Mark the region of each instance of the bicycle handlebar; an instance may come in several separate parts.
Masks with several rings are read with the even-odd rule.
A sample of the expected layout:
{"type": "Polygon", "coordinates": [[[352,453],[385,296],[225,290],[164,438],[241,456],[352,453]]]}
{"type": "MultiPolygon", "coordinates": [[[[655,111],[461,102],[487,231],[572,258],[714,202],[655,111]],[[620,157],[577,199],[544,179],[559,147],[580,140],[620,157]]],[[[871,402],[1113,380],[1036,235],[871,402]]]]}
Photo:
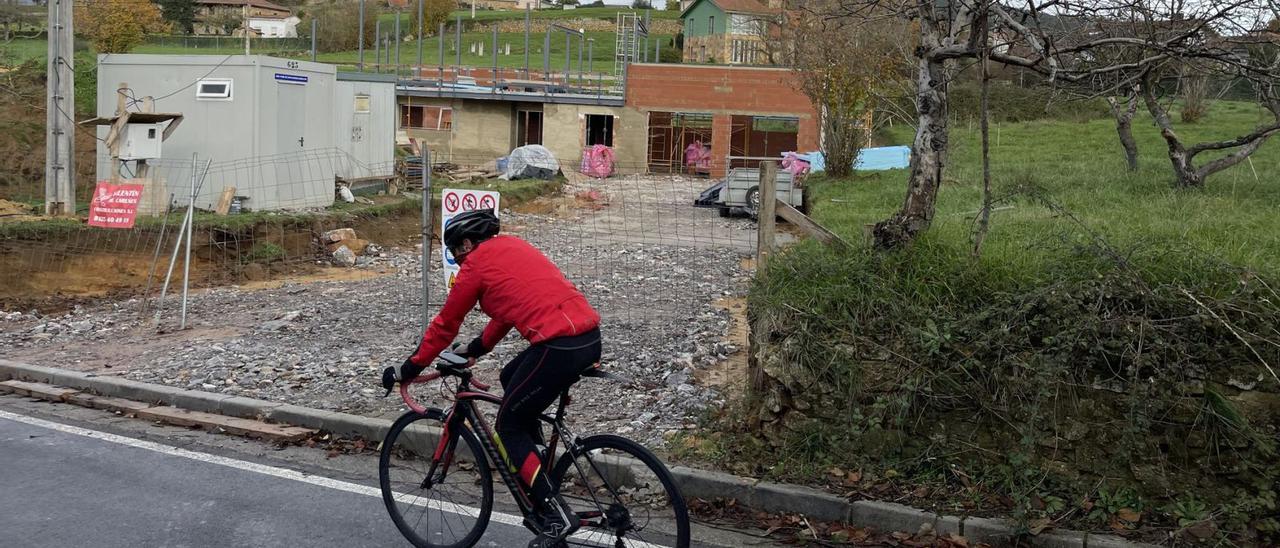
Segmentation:
{"type": "MultiPolygon", "coordinates": [[[[409,386],[413,384],[427,383],[446,376],[457,376],[461,374],[462,370],[470,368],[471,362],[467,359],[450,352],[445,352],[440,354],[440,359],[437,363],[434,371],[427,374],[421,374],[410,380],[400,382],[399,390],[402,400],[414,411],[421,414],[426,413],[426,408],[415,401],[409,392],[409,386]]],[[[490,390],[490,385],[480,382],[471,377],[468,384],[480,390],[485,391],[490,390]]]]}

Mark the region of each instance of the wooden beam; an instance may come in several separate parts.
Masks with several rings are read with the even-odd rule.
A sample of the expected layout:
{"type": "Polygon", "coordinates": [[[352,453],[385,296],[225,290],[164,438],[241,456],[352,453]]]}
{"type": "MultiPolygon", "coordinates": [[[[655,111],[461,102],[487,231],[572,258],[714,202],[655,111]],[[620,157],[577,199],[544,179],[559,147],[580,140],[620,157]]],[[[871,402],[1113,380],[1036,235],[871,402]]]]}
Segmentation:
{"type": "Polygon", "coordinates": [[[758,214],[758,234],[757,267],[763,267],[764,263],[771,255],[775,240],[776,225],[777,195],[776,190],[777,162],[767,161],[760,164],[760,182],[758,186],[760,203],[758,214]]]}
{"type": "Polygon", "coordinates": [[[786,203],[778,202],[777,207],[777,214],[787,221],[800,228],[810,236],[831,248],[841,250],[846,250],[852,247],[837,235],[819,224],[803,213],[786,203]]]}
{"type": "Polygon", "coordinates": [[[222,191],[215,209],[215,214],[220,216],[227,215],[233,200],[236,187],[232,186],[226,186],[222,191]]]}

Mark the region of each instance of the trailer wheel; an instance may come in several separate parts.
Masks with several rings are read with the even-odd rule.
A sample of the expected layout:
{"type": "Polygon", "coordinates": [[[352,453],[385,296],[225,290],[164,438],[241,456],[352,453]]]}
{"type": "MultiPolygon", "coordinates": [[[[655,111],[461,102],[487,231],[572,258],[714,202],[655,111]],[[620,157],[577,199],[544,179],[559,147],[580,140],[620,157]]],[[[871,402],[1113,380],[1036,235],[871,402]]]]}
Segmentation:
{"type": "Polygon", "coordinates": [[[753,186],[748,189],[745,199],[746,203],[744,209],[753,217],[757,217],[760,207],[761,201],[759,187],[757,186],[753,186]]]}

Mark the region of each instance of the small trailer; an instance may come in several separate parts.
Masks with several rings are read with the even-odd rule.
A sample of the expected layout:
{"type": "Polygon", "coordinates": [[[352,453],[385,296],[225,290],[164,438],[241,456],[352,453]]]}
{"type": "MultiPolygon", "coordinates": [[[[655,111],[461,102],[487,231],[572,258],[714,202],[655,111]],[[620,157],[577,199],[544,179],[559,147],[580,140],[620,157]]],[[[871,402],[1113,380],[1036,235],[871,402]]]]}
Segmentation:
{"type": "MultiPolygon", "coordinates": [[[[722,217],[744,213],[752,217],[756,216],[760,206],[760,198],[759,187],[761,172],[760,168],[736,167],[730,169],[726,177],[715,185],[705,190],[695,202],[696,207],[716,207],[722,217]]],[[[775,178],[777,200],[791,205],[801,211],[805,211],[803,176],[796,178],[788,171],[779,169],[775,178]]],[[[728,160],[777,160],[774,158],[748,158],[732,157],[728,160]]]]}

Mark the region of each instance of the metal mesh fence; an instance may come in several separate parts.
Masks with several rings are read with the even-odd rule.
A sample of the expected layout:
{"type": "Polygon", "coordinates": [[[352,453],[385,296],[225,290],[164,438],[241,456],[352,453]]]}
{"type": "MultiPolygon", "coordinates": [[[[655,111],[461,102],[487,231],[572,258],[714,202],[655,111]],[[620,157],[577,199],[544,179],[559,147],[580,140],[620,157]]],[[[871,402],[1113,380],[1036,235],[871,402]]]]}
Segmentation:
{"type": "MultiPolygon", "coordinates": [[[[95,298],[63,320],[116,325],[147,351],[127,359],[86,346],[79,363],[86,367],[113,365],[132,378],[369,414],[394,413],[398,402],[378,398],[373,387],[379,369],[408,355],[421,335],[424,278],[429,285],[429,312],[436,312],[447,294],[439,240],[442,188],[498,190],[504,232],[527,240],[553,260],[602,315],[607,362],[619,372],[664,386],[646,393],[620,387],[599,388],[597,403],[584,403],[605,421],[624,425],[653,405],[664,404],[692,410],[716,397],[690,385],[694,369],[721,359],[746,343],[731,339],[734,304],[744,296],[758,235],[754,221],[694,206],[694,200],[710,183],[706,178],[643,174],[643,166],[615,166],[617,175],[599,180],[580,174],[577,158],[562,165],[563,175],[550,181],[495,179],[493,158],[450,158],[449,165],[432,164],[432,251],[423,269],[420,179],[394,179],[386,186],[357,189],[356,203],[334,202],[334,181],[324,156],[214,162],[196,202],[201,209],[216,201],[219,180],[234,180],[253,189],[265,172],[292,173],[304,180],[327,178],[329,207],[247,212],[223,216],[201,211],[195,223],[191,272],[193,287],[187,331],[160,336],[148,321],[156,309],[154,298],[168,265],[184,211],[142,219],[130,230],[99,229],[64,223],[61,234],[39,224],[3,229],[2,251],[22,259],[5,265],[6,278],[45,279],[95,298]],[[350,266],[333,267],[335,243],[363,248],[350,266]],[[355,241],[328,242],[328,232],[339,228],[353,228],[355,241]],[[148,289],[153,298],[147,314],[138,314],[145,302],[134,299],[148,289]],[[635,413],[617,413],[626,406],[637,406],[635,413]]],[[[172,181],[189,180],[190,162],[153,164],[153,175],[172,181]]],[[[0,349],[40,348],[17,332],[0,336],[0,349]]],[[[494,360],[510,359],[524,345],[513,333],[494,353],[494,360]]],[[[160,328],[175,329],[177,299],[171,286],[160,328]]],[[[476,336],[487,318],[472,313],[459,338],[476,336]]],[[[21,282],[7,296],[51,290],[36,283],[21,282]]],[[[278,188],[283,203],[300,203],[302,190],[278,188]]],[[[679,411],[664,419],[678,426],[683,416],[679,411]]]]}

